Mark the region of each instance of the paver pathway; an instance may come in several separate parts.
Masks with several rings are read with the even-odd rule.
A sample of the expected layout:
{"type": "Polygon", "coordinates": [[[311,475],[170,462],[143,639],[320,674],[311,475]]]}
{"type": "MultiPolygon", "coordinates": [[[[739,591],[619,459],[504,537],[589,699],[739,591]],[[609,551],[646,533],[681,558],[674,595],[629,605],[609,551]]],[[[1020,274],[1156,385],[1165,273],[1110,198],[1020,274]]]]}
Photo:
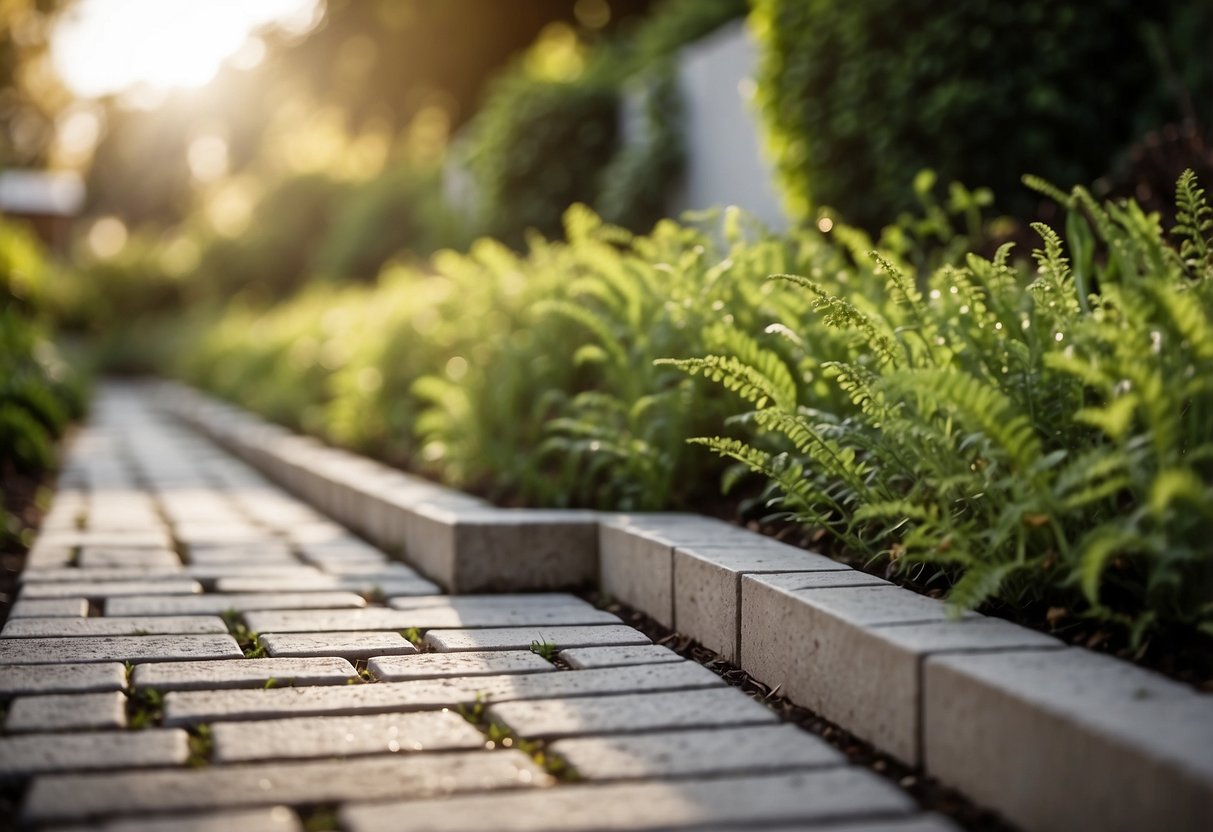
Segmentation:
{"type": "Polygon", "coordinates": [[[71,446],[56,497],[28,559],[19,599],[0,636],[0,696],[4,703],[0,787],[17,797],[18,817],[5,820],[32,829],[181,830],[412,830],[835,829],[853,832],[935,832],[954,828],[941,818],[922,815],[907,795],[737,690],[574,595],[442,596],[436,586],[296,500],[223,451],[160,415],[137,386],[103,388],[90,421],[71,446]],[[556,645],[553,662],[529,650],[532,641],[556,645]]]}

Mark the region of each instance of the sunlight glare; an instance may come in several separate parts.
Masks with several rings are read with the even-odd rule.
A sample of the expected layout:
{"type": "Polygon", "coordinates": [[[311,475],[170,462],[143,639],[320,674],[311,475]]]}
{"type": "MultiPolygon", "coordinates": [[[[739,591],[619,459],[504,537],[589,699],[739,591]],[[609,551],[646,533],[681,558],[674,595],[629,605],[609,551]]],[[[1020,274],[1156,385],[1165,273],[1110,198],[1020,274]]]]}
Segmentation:
{"type": "MultiPolygon", "coordinates": [[[[93,0],[78,0],[61,18],[52,37],[52,60],[65,85],[79,97],[92,98],[143,88],[158,90],[201,87],[213,79],[225,59],[239,54],[254,31],[272,24],[289,34],[302,34],[317,22],[324,6],[319,0],[93,0]]],[[[247,53],[241,63],[248,64],[247,53]]]]}

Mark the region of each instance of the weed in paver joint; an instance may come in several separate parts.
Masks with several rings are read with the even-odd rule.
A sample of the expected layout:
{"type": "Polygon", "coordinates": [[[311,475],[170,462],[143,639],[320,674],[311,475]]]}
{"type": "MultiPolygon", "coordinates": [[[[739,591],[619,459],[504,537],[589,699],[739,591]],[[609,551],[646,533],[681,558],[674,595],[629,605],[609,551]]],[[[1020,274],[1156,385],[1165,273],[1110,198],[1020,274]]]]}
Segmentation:
{"type": "Polygon", "coordinates": [[[400,631],[401,635],[415,646],[420,648],[424,646],[424,635],[422,630],[416,627],[412,627],[400,631]]]}
{"type": "Polygon", "coordinates": [[[186,763],[189,767],[198,768],[209,766],[214,745],[214,741],[210,726],[203,724],[192,729],[188,737],[189,754],[186,763]]]}
{"type": "Polygon", "coordinates": [[[554,662],[559,649],[555,643],[551,643],[545,639],[532,641],[530,647],[530,651],[550,662],[554,662]]]}
{"type": "Polygon", "coordinates": [[[461,703],[455,707],[455,711],[467,721],[472,724],[482,728],[486,706],[486,700],[484,692],[477,692],[474,703],[469,705],[461,703]]]}
{"type": "Polygon", "coordinates": [[[230,609],[221,614],[229,632],[237,642],[245,657],[252,659],[266,657],[266,647],[260,642],[258,633],[249,629],[235,610],[230,609]]]}
{"type": "Polygon", "coordinates": [[[507,727],[499,723],[493,722],[482,727],[488,739],[487,747],[513,748],[523,752],[533,760],[535,764],[561,782],[576,782],[583,779],[574,767],[563,758],[550,752],[542,740],[529,740],[518,737],[507,727]]]}
{"type": "Polygon", "coordinates": [[[366,600],[370,603],[374,603],[381,604],[385,602],[387,597],[386,594],[379,585],[372,585],[363,595],[366,600]]]}
{"type": "Polygon", "coordinates": [[[128,728],[132,730],[142,730],[153,726],[159,723],[163,716],[163,693],[153,688],[143,688],[134,691],[129,695],[127,703],[128,728]]]}
{"type": "Polygon", "coordinates": [[[341,828],[337,816],[337,806],[332,804],[322,804],[298,810],[304,832],[332,832],[341,828]]]}

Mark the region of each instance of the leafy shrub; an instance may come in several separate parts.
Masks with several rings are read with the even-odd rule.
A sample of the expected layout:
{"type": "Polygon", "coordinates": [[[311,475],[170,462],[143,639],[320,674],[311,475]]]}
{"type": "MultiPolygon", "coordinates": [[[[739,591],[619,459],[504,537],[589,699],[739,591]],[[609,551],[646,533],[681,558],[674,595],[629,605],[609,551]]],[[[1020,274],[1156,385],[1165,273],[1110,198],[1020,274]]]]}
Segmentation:
{"type": "Polygon", "coordinates": [[[598,71],[567,80],[531,77],[521,67],[497,80],[473,124],[468,158],[487,208],[487,228],[496,236],[517,245],[528,228],[548,235],[558,232],[561,213],[569,204],[592,201],[599,191],[601,166],[616,152],[618,136],[617,93],[609,77],[598,71]]]}
{"type": "Polygon", "coordinates": [[[684,161],[682,104],[677,82],[676,65],[679,50],[733,20],[743,17],[748,8],[746,0],[667,0],[656,5],[635,30],[622,38],[616,51],[622,64],[623,89],[636,96],[641,106],[637,117],[642,135],[638,139],[622,145],[603,171],[600,192],[592,205],[609,222],[639,233],[650,229],[656,221],[667,215],[666,203],[683,170],[684,161]]]}
{"type": "Polygon", "coordinates": [[[747,229],[732,214],[723,243],[716,233],[662,222],[650,236],[638,237],[603,223],[585,207],[567,213],[568,241],[533,240],[522,255],[492,240],[478,241],[466,255],[441,251],[424,274],[405,265],[387,269],[376,287],[314,290],[264,313],[233,310],[182,353],[179,368],[188,378],[274,418],[346,445],[378,454],[508,502],[649,508],[708,500],[725,465],[700,457],[682,438],[723,418],[731,403],[725,395],[699,389],[677,372],[651,363],[665,354],[713,348],[733,305],[748,309],[738,320],[761,327],[796,302],[773,295],[760,278],[770,271],[805,266],[810,254],[798,243],[747,229]]]}
{"type": "Polygon", "coordinates": [[[211,291],[221,296],[246,291],[267,300],[284,297],[301,288],[310,275],[318,249],[331,229],[337,206],[348,191],[348,185],[319,174],[305,174],[286,178],[273,184],[254,206],[248,230],[237,237],[216,239],[204,249],[197,273],[211,291]]]}
{"type": "MultiPolygon", "coordinates": [[[[924,0],[756,0],[752,21],[762,45],[758,95],[783,187],[793,215],[805,220],[817,205],[830,205],[861,227],[876,228],[907,207],[908,180],[920,168],[935,168],[944,178],[993,187],[1005,208],[1021,213],[1031,209],[1013,177],[1029,169],[1055,181],[1088,182],[1109,170],[1115,155],[1145,129],[1178,118],[1178,107],[1154,72],[1143,71],[1151,62],[1141,34],[1149,23],[1170,32],[1173,18],[1203,4],[1185,1],[1147,10],[1129,0],[1102,0],[1078,5],[1064,0],[1029,0],[1016,4],[990,0],[942,5],[924,0]]],[[[1207,29],[1194,53],[1177,56],[1186,69],[1193,61],[1207,77],[1207,29]]],[[[1209,14],[1192,14],[1207,27],[1209,14]]]]}
{"type": "Polygon", "coordinates": [[[748,0],[665,0],[654,5],[627,39],[630,59],[637,72],[646,68],[660,65],[670,59],[677,50],[688,44],[705,37],[728,22],[742,18],[748,12],[748,0]]]}
{"type": "Polygon", "coordinates": [[[354,278],[373,279],[386,262],[399,255],[423,259],[439,248],[464,248],[469,241],[465,239],[460,220],[443,199],[436,171],[419,168],[410,162],[394,166],[353,190],[335,209],[331,229],[316,252],[312,266],[316,274],[335,279],[354,278]]]}
{"type": "Polygon", "coordinates": [[[608,222],[638,232],[646,231],[667,214],[666,205],[672,188],[683,170],[684,154],[681,138],[681,102],[672,66],[650,71],[645,79],[634,83],[641,105],[640,121],[644,135],[621,147],[603,171],[601,187],[595,207],[608,222]]]}
{"type": "Polygon", "coordinates": [[[553,38],[540,37],[530,53],[491,88],[481,110],[469,126],[468,162],[479,186],[488,232],[516,246],[529,228],[548,236],[560,233],[563,210],[577,201],[594,206],[612,222],[637,231],[650,228],[664,213],[664,201],[681,170],[680,108],[672,66],[678,49],[745,13],[746,0],[665,0],[632,31],[588,50],[581,44],[565,57],[577,66],[556,73],[535,68],[545,51],[551,51],[553,38]],[[629,81],[646,90],[643,119],[647,136],[632,147],[623,147],[619,133],[619,108],[623,89],[629,81]]]}
{"type": "Polygon", "coordinates": [[[155,231],[149,230],[133,234],[120,251],[110,257],[97,257],[80,247],[75,256],[72,271],[59,274],[48,283],[47,304],[60,327],[80,332],[103,333],[118,331],[148,317],[182,309],[186,305],[189,287],[185,281],[172,275],[163,263],[164,243],[155,231]]]}
{"type": "Polygon", "coordinates": [[[83,392],[78,382],[58,357],[53,346],[46,338],[38,317],[44,296],[48,267],[35,239],[19,227],[0,223],[0,538],[13,529],[3,505],[3,493],[17,476],[33,477],[55,464],[54,441],[83,409],[83,392]]]}
{"type": "Polygon", "coordinates": [[[1046,225],[1035,226],[1043,239],[1034,276],[1012,265],[1006,245],[990,261],[971,254],[963,267],[945,266],[925,277],[925,293],[899,265],[875,254],[873,268],[860,265],[836,275],[783,276],[783,289],[809,299],[813,314],[787,323],[794,355],[782,364],[727,352],[672,363],[693,375],[704,375],[739,393],[754,408],[744,416],[766,443],[778,436],[783,452],[774,453],[745,440],[709,436],[695,441],[765,474],[782,491],[781,504],[799,521],[833,529],[856,554],[886,558],[902,569],[933,570],[953,584],[949,598],[962,609],[992,598],[1044,600],[1127,626],[1139,642],[1154,625],[1181,623],[1213,632],[1213,561],[1205,544],[1213,530],[1213,381],[1205,370],[1213,359],[1213,214],[1189,171],[1178,186],[1180,251],[1167,247],[1156,218],[1131,203],[1100,205],[1079,187],[1070,196],[1041,185],[1067,206],[1066,242],[1046,225]],[[850,401],[841,408],[797,395],[788,379],[815,356],[808,336],[825,328],[846,338],[847,357],[822,364],[824,373],[850,401]]]}

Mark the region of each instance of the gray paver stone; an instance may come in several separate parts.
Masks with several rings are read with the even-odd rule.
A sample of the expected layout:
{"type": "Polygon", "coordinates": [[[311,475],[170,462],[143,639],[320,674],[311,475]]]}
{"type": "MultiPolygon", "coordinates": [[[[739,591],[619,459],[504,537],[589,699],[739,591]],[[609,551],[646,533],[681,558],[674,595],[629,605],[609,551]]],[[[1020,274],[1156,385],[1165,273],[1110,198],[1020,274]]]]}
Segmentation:
{"type": "Polygon", "coordinates": [[[287,594],[227,594],[213,593],[192,597],[155,596],[151,593],[144,597],[116,598],[106,601],[106,615],[124,616],[220,614],[229,610],[240,612],[256,610],[326,608],[356,608],[366,606],[366,601],[361,596],[348,592],[314,592],[287,594]]]}
{"type": "Polygon", "coordinates": [[[457,797],[446,800],[347,806],[340,811],[343,827],[352,832],[388,829],[400,818],[407,816],[410,830],[417,832],[470,832],[484,829],[485,818],[492,818],[496,832],[617,832],[648,829],[700,828],[710,823],[747,825],[780,823],[815,824],[819,821],[910,813],[914,803],[892,784],[863,769],[846,768],[785,774],[641,784],[569,785],[538,794],[522,793],[457,797]]]}
{"type": "Polygon", "coordinates": [[[721,689],[663,693],[658,692],[586,697],[564,701],[550,700],[507,702],[492,705],[488,712],[489,719],[504,724],[524,738],[552,738],[646,730],[728,726],[778,722],[776,714],[733,688],[726,687],[721,689]]]}
{"type": "Polygon", "coordinates": [[[0,637],[7,638],[104,636],[112,635],[187,634],[208,634],[229,632],[221,618],[210,616],[179,616],[175,617],[103,617],[81,618],[29,618],[9,621],[0,632],[0,637]]]}
{"type": "Polygon", "coordinates": [[[416,609],[388,610],[377,608],[362,610],[300,610],[259,612],[249,617],[249,626],[259,632],[274,633],[313,632],[329,632],[341,629],[420,629],[476,627],[558,627],[582,625],[612,625],[620,622],[615,616],[586,604],[557,606],[535,609],[519,608],[499,604],[479,606],[422,606],[416,609]]]}
{"type": "Polygon", "coordinates": [[[426,635],[426,641],[433,649],[444,652],[459,651],[502,650],[527,648],[534,642],[553,644],[560,648],[569,647],[650,644],[650,639],[630,626],[622,625],[603,625],[599,626],[523,626],[508,628],[430,630],[426,635]]]}
{"type": "Polygon", "coordinates": [[[593,605],[573,594],[556,592],[532,592],[479,595],[458,594],[404,597],[389,599],[389,605],[395,609],[416,609],[430,607],[450,607],[465,612],[504,608],[525,607],[535,609],[564,609],[572,607],[584,610],[596,609],[593,605]]]}
{"type": "Polygon", "coordinates": [[[189,551],[188,561],[191,566],[211,566],[252,564],[264,566],[279,565],[305,566],[302,562],[296,557],[284,543],[274,542],[243,546],[192,546],[189,551]]]}
{"type": "Polygon", "coordinates": [[[528,651],[497,651],[450,653],[421,653],[411,656],[399,656],[372,658],[368,664],[368,669],[378,679],[391,682],[449,677],[461,677],[554,671],[556,667],[540,656],[528,651]]]}
{"type": "Polygon", "coordinates": [[[13,700],[5,721],[5,730],[11,733],[25,733],[49,731],[123,728],[126,724],[126,696],[120,691],[70,694],[53,694],[19,697],[13,700]]]}
{"type": "Polygon", "coordinates": [[[194,578],[184,567],[129,567],[83,568],[72,566],[60,568],[31,570],[27,569],[17,578],[20,584],[82,582],[114,582],[179,580],[194,578]]]}
{"type": "MultiPolygon", "coordinates": [[[[961,832],[961,828],[942,816],[931,814],[924,814],[891,819],[861,820],[848,820],[812,826],[813,832],[961,832]]],[[[752,832],[753,827],[736,825],[720,826],[702,827],[701,832],[752,832]]],[[[771,826],[763,825],[763,832],[806,832],[803,825],[789,825],[780,824],[771,826]]]]}
{"type": "Polygon", "coordinates": [[[483,748],[485,741],[484,734],[451,710],[434,712],[270,720],[247,723],[218,723],[213,728],[215,761],[224,763],[280,759],[296,759],[390,753],[483,748]]]}
{"type": "Polygon", "coordinates": [[[202,592],[202,587],[198,582],[187,579],[165,579],[154,581],[113,581],[49,582],[43,583],[26,582],[22,585],[21,598],[66,598],[83,597],[91,599],[104,599],[128,596],[159,595],[176,595],[187,596],[202,592]]]}
{"type": "Polygon", "coordinates": [[[574,669],[582,669],[640,664],[651,664],[682,661],[682,657],[666,646],[650,645],[571,648],[560,651],[559,656],[574,669]]]}
{"type": "Polygon", "coordinates": [[[180,660],[242,658],[243,654],[235,640],[229,635],[179,635],[175,636],[130,636],[0,639],[0,664],[61,664],[122,661],[169,661],[180,660]]]}
{"type": "Polygon", "coordinates": [[[40,773],[181,765],[189,757],[188,734],[181,729],[149,729],[141,731],[111,731],[49,735],[35,734],[0,738],[0,779],[16,779],[40,773]]]}
{"type": "Polygon", "coordinates": [[[80,692],[97,692],[121,690],[125,687],[125,668],[121,663],[40,665],[0,665],[0,698],[7,698],[17,695],[80,692]]]}
{"type": "Polygon", "coordinates": [[[119,812],[142,813],[221,809],[264,805],[420,798],[460,792],[548,785],[551,778],[521,752],[507,750],[433,755],[399,755],[335,761],[209,767],[195,770],[41,776],[33,781],[24,805],[24,816],[27,822],[72,821],[119,812]]]}
{"type": "Polygon", "coordinates": [[[303,832],[303,827],[295,813],[289,807],[277,806],[259,809],[180,815],[160,815],[143,818],[126,818],[83,827],[57,828],[55,832],[237,832],[303,832]]]}
{"type": "Polygon", "coordinates": [[[498,702],[522,699],[559,698],[648,691],[689,690],[724,686],[719,677],[700,665],[686,662],[678,663],[568,672],[453,678],[331,687],[310,687],[263,690],[194,691],[172,692],[165,696],[165,724],[185,725],[215,721],[322,715],[338,715],[433,710],[481,701],[498,702]]]}
{"type": "Polygon", "coordinates": [[[357,672],[352,664],[344,658],[328,657],[324,658],[268,658],[241,660],[178,662],[168,662],[136,665],[132,678],[133,686],[140,688],[152,688],[164,692],[176,690],[214,690],[238,688],[260,688],[266,685],[284,687],[322,685],[344,685],[350,678],[357,678],[357,672]]]}
{"type": "Polygon", "coordinates": [[[557,740],[549,749],[568,761],[581,776],[593,780],[658,778],[785,771],[801,768],[844,765],[848,762],[841,753],[819,738],[789,724],[748,726],[744,727],[666,732],[631,736],[592,737],[557,740]]]}
{"type": "Polygon", "coordinates": [[[416,654],[416,647],[399,633],[378,631],[318,633],[262,634],[259,639],[270,657],[313,657],[336,656],[348,659],[368,659],[374,656],[416,654]]]}
{"type": "Polygon", "coordinates": [[[53,617],[85,617],[88,612],[88,599],[80,598],[32,599],[18,599],[9,611],[9,619],[36,617],[44,618],[53,617]]]}
{"type": "Polygon", "coordinates": [[[1001,620],[971,617],[955,621],[945,621],[946,609],[941,603],[895,587],[823,588],[785,591],[783,586],[799,586],[799,575],[753,575],[743,578],[742,666],[762,682],[780,688],[794,702],[817,712],[913,766],[919,762],[921,663],[926,655],[944,652],[970,652],[1021,647],[1047,649],[1061,644],[1046,635],[1001,620]],[[899,619],[927,623],[888,624],[899,619]]]}
{"type": "Polygon", "coordinates": [[[93,546],[83,548],[79,555],[77,562],[80,568],[90,569],[116,567],[134,567],[147,568],[151,567],[180,568],[181,562],[176,553],[168,549],[144,548],[121,548],[93,546]]]}
{"type": "Polygon", "coordinates": [[[315,576],[301,578],[288,576],[278,577],[226,577],[216,580],[216,590],[220,592],[242,593],[255,592],[309,592],[338,590],[353,592],[364,595],[374,594],[384,597],[395,595],[429,595],[441,590],[438,586],[424,579],[374,574],[337,576],[320,573],[315,576]]]}
{"type": "Polygon", "coordinates": [[[1213,699],[1127,662],[1079,648],[1056,651],[933,657],[926,662],[924,702],[925,762],[929,771],[1028,829],[1193,830],[1213,828],[1213,699]]]}

